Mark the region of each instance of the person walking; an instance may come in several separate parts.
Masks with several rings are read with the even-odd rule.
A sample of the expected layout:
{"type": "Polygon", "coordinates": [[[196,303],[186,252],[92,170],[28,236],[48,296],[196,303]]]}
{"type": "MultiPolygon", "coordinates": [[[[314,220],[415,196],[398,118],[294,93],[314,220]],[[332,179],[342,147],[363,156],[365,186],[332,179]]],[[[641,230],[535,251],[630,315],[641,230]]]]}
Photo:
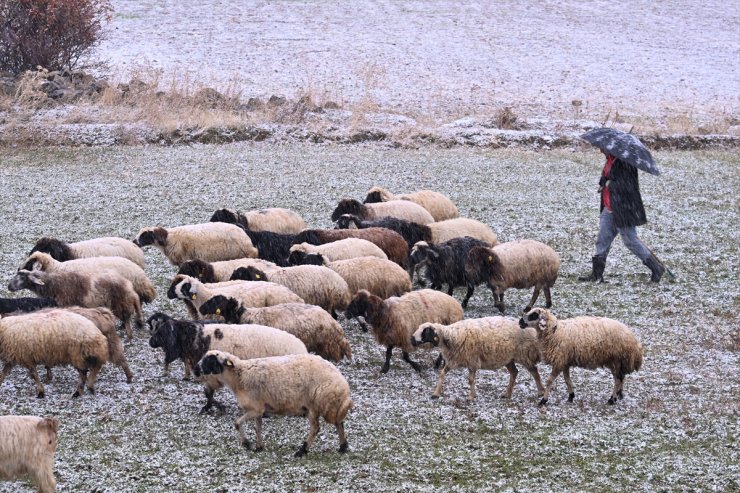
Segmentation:
{"type": "Polygon", "coordinates": [[[639,189],[638,169],[602,149],[601,151],[607,158],[599,182],[599,191],[601,198],[599,222],[599,231],[596,241],[596,251],[592,259],[592,271],[589,275],[578,277],[580,281],[603,281],[606,259],[614,239],[619,234],[625,246],[651,270],[651,282],[658,283],[665,271],[665,267],[652,252],[637,236],[636,227],[647,223],[646,215],[639,189]]]}

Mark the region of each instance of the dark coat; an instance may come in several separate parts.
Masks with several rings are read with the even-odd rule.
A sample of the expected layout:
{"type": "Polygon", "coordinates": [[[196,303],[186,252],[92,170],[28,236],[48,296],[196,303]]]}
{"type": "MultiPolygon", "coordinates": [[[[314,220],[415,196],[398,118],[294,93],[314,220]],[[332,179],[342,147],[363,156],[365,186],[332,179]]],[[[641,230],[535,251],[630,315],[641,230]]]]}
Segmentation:
{"type": "MultiPolygon", "coordinates": [[[[614,224],[619,228],[640,226],[647,223],[646,215],[639,189],[638,169],[616,158],[607,177],[602,176],[600,184],[604,185],[605,181],[610,193],[610,203],[613,214],[614,224]]],[[[604,209],[603,197],[602,195],[600,211],[604,209]]]]}

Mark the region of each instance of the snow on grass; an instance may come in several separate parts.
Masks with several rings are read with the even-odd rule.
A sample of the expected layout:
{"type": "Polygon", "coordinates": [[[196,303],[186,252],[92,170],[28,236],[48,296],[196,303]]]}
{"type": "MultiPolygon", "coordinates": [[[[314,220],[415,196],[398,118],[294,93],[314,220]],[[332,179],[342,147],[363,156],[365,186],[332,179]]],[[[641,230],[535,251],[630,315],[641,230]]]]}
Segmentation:
{"type": "MultiPolygon", "coordinates": [[[[612,385],[609,372],[573,369],[576,401],[569,405],[562,376],[556,383],[548,406],[539,409],[534,383],[528,373],[521,371],[511,401],[498,398],[508,379],[507,371],[479,371],[477,401],[468,404],[466,371],[450,371],[440,400],[429,399],[437,376],[431,367],[435,354],[421,350],[411,356],[425,367],[418,375],[395,353],[388,375],[379,374],[385,351],[355,324],[343,321],[355,358],[338,365],[350,383],[355,404],[345,424],[351,453],[340,456],[334,427],[325,425],[306,459],[291,457],[309,429],[305,418],[272,417],[264,421],[265,450],[259,454],[241,449],[232,423],[239,410],[228,390],[215,394],[228,407],[225,416],[198,416],[204,398],[199,384],[182,380],[182,365],[176,362],[165,378],[161,351],[150,348],[145,330],[124,347],[136,380],[128,386],[119,367],[105,366],[94,394],[72,399],[77,372],[59,367],[40,401],[26,372],[16,368],[0,387],[0,414],[55,415],[61,422],[55,468],[60,492],[237,491],[633,491],[678,490],[725,491],[740,488],[738,442],[738,303],[738,155],[732,152],[655,153],[663,176],[639,176],[650,223],[638,232],[678,277],[675,283],[648,284],[649,271],[616,240],[607,263],[606,284],[581,284],[575,278],[589,269],[597,226],[599,153],[492,151],[469,149],[392,150],[373,146],[269,145],[265,143],[167,148],[97,148],[10,150],[0,158],[3,188],[0,263],[7,282],[38,236],[53,235],[72,241],[113,234],[132,239],[141,227],[205,222],[216,208],[227,206],[245,209],[278,206],[297,210],[311,226],[330,227],[329,214],[342,196],[363,197],[369,186],[382,185],[394,192],[430,188],[448,194],[458,205],[462,215],[488,222],[503,241],[527,237],[549,243],[562,257],[561,275],[553,290],[554,309],[561,318],[585,314],[615,317],[632,327],[646,349],[643,369],[625,379],[625,399],[614,406],[605,405],[612,385]]],[[[185,317],[184,306],[164,296],[174,270],[157,250],[147,250],[147,272],[158,288],[158,300],[145,307],[145,317],[158,310],[185,317]]],[[[489,290],[477,288],[465,317],[495,315],[489,290]]],[[[529,291],[507,291],[508,315],[516,316],[529,299],[529,291]]],[[[31,491],[27,485],[0,482],[0,492],[31,491]]],[[[550,369],[541,364],[543,378],[550,369]]]]}

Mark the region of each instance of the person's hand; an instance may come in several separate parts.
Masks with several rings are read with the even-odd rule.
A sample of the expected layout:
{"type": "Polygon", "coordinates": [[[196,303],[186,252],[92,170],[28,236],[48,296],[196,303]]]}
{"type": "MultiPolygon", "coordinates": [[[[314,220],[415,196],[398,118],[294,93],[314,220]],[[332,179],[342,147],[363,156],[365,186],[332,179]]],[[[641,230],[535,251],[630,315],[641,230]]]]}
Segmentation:
{"type": "Polygon", "coordinates": [[[602,175],[599,181],[599,185],[602,189],[607,184],[609,180],[604,176],[602,175]]]}

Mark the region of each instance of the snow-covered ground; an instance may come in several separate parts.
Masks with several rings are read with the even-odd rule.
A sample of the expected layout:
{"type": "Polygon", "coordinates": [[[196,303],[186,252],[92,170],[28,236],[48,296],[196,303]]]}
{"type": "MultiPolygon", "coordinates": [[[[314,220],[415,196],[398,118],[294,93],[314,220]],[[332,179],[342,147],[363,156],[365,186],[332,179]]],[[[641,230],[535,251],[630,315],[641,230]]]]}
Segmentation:
{"type": "MultiPolygon", "coordinates": [[[[589,270],[597,224],[596,178],[601,164],[599,152],[533,152],[455,148],[390,149],[374,146],[241,144],[221,146],[50,148],[4,151],[0,177],[3,184],[0,267],[5,276],[0,296],[8,296],[4,286],[37,238],[49,234],[72,241],[111,234],[132,238],[142,226],[200,223],[223,205],[245,209],[284,205],[297,211],[313,226],[330,227],[329,215],[341,196],[361,197],[371,185],[383,185],[396,192],[430,187],[447,194],[458,204],[462,215],[489,223],[503,241],[528,237],[549,243],[562,257],[561,275],[553,290],[554,309],[561,318],[586,314],[617,318],[632,327],[646,350],[642,370],[626,378],[625,399],[614,406],[605,405],[612,386],[609,371],[572,370],[577,400],[569,405],[561,376],[546,408],[539,408],[531,376],[521,370],[511,401],[498,398],[509,376],[505,370],[479,372],[477,401],[466,404],[467,378],[464,371],[450,371],[441,400],[429,400],[437,374],[430,368],[434,355],[421,351],[411,356],[425,367],[418,375],[395,354],[388,375],[379,374],[385,351],[355,325],[342,320],[355,357],[338,365],[350,384],[355,405],[346,422],[350,454],[338,455],[335,429],[325,426],[305,459],[291,457],[309,430],[305,418],[269,418],[264,421],[265,450],[258,454],[240,448],[233,423],[238,411],[228,391],[219,391],[217,398],[228,406],[225,416],[198,416],[204,397],[197,383],[180,381],[182,366],[175,362],[170,377],[163,376],[162,353],[149,347],[143,329],[124,347],[136,380],[129,386],[119,368],[104,367],[95,394],[71,399],[77,372],[59,367],[40,401],[26,371],[16,368],[0,386],[0,413],[55,415],[61,420],[56,466],[60,492],[245,491],[441,491],[736,491],[740,488],[739,415],[740,335],[738,269],[740,211],[736,194],[740,161],[737,152],[657,152],[663,175],[639,177],[650,223],[638,232],[677,275],[676,283],[649,284],[647,269],[616,240],[608,260],[605,284],[580,284],[575,277],[589,270]]],[[[160,293],[154,303],[145,307],[145,317],[159,310],[185,317],[183,305],[164,296],[174,270],[157,250],[147,250],[147,271],[160,293]]],[[[495,315],[489,290],[478,288],[465,314],[468,318],[495,315]]],[[[529,301],[529,290],[510,290],[506,295],[511,317],[529,301]]],[[[19,483],[0,483],[0,493],[31,492],[19,483]]]]}
{"type": "Polygon", "coordinates": [[[98,52],[112,63],[113,72],[124,78],[143,65],[161,67],[166,74],[186,74],[223,87],[236,78],[244,96],[300,95],[310,91],[316,98],[349,106],[371,102],[392,113],[450,121],[465,115],[489,114],[506,105],[523,118],[576,119],[587,117],[600,121],[617,113],[629,123],[660,122],[667,130],[680,131],[683,126],[737,119],[740,100],[740,3],[736,1],[663,1],[637,0],[626,3],[600,0],[458,2],[449,0],[424,1],[316,2],[286,0],[238,2],[219,0],[204,0],[199,2],[112,0],[115,11],[107,39],[98,52]]]}

